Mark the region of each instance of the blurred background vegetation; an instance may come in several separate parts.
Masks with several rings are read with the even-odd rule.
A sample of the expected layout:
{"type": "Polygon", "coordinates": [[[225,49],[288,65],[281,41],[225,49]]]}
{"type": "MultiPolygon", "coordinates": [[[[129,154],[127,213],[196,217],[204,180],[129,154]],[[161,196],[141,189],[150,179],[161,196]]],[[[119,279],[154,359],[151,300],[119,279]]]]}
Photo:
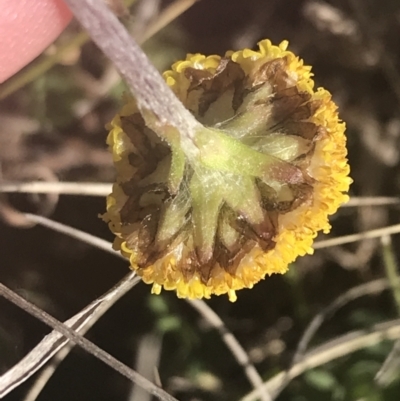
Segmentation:
{"type": "MultiPolygon", "coordinates": [[[[347,126],[349,157],[354,181],[350,196],[365,197],[397,196],[400,184],[400,0],[199,0],[196,4],[144,43],[143,48],[159,70],[163,71],[187,53],[222,54],[228,49],[253,48],[260,39],[269,38],[275,43],[288,39],[291,50],[313,66],[316,84],[331,91],[347,126]]],[[[119,109],[124,86],[110,63],[90,41],[86,41],[77,23],[73,22],[58,40],[37,60],[0,88],[0,145],[1,179],[16,181],[45,180],[112,182],[115,173],[105,143],[105,126],[119,109]]],[[[312,318],[347,290],[396,273],[400,239],[394,235],[391,242],[374,239],[316,251],[315,255],[299,259],[285,276],[272,276],[249,290],[239,291],[237,303],[232,303],[224,296],[207,301],[238,339],[265,380],[290,366],[301,336],[312,318]]],[[[2,195],[0,230],[0,281],[61,320],[66,320],[111,287],[128,272],[127,263],[77,241],[42,227],[22,228],[10,205],[22,210],[47,214],[54,219],[111,241],[112,236],[107,227],[98,217],[105,209],[104,198],[95,197],[43,195],[2,195]]],[[[157,296],[150,295],[150,287],[141,283],[116,304],[88,333],[88,338],[128,365],[139,369],[140,354],[156,365],[163,388],[180,400],[238,400],[251,390],[249,383],[217,332],[186,303],[167,291],[157,296]]],[[[308,371],[288,384],[276,400],[300,401],[345,400],[398,401],[400,397],[400,364],[382,381],[374,379],[392,349],[393,342],[383,342],[308,371]]],[[[133,392],[131,383],[80,349],[75,349],[62,364],[37,399],[64,401],[145,400],[133,392]]],[[[375,324],[398,317],[400,309],[394,290],[376,291],[347,303],[326,321],[311,340],[311,348],[355,329],[367,330],[375,324]]],[[[48,328],[0,297],[0,375],[17,362],[49,332],[48,328]]],[[[399,207],[395,205],[342,208],[332,220],[332,237],[389,226],[398,223],[399,207]]],[[[137,0],[122,19],[134,36],[142,39],[149,24],[154,23],[173,1],[137,0]]],[[[34,376],[7,397],[5,401],[22,400],[38,376],[34,376]]]]}

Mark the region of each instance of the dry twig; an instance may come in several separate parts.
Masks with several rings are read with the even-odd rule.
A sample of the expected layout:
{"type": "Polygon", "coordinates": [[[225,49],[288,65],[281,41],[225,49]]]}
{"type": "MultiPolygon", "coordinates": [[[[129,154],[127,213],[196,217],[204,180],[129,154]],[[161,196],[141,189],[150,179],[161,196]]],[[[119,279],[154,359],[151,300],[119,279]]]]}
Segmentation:
{"type": "MultiPolygon", "coordinates": [[[[0,282],[0,294],[5,298],[30,314],[35,317],[61,334],[74,344],[78,345],[86,351],[112,368],[130,380],[144,388],[159,399],[163,401],[177,401],[176,399],[154,384],[146,379],[130,368],[82,336],[77,332],[26,300],[2,284],[0,282]]],[[[5,395],[4,390],[9,390],[7,388],[0,392],[0,398],[5,395]]],[[[40,355],[36,355],[36,360],[39,360],[40,355]]]]}
{"type": "MultiPolygon", "coordinates": [[[[247,354],[235,337],[227,329],[223,322],[215,312],[203,301],[198,301],[188,300],[189,304],[197,310],[213,327],[217,329],[228,348],[243,369],[250,382],[256,389],[260,387],[262,383],[262,379],[252,363],[251,363],[247,354]]],[[[23,215],[31,221],[45,226],[49,228],[77,239],[88,244],[111,253],[116,256],[124,258],[120,254],[112,249],[111,243],[79,230],[51,220],[47,218],[30,214],[23,215]]],[[[28,377],[20,378],[19,384],[21,383],[40,368],[43,364],[35,368],[31,367],[30,374],[28,377]]],[[[270,399],[267,392],[260,390],[264,401],[270,399]]],[[[28,356],[33,352],[40,352],[45,353],[49,350],[45,347],[38,350],[35,348],[28,356]]],[[[44,363],[58,351],[54,351],[44,363]]],[[[13,369],[18,370],[19,363],[13,369]]],[[[0,377],[0,397],[1,395],[1,379],[0,377]]],[[[91,322],[91,316],[89,321],[91,322]]]]}
{"type": "Polygon", "coordinates": [[[263,381],[255,367],[251,362],[247,353],[232,333],[228,329],[221,319],[204,301],[196,300],[189,300],[189,302],[203,317],[210,324],[218,331],[222,339],[236,360],[242,368],[246,376],[255,389],[259,392],[259,396],[263,401],[272,400],[267,389],[263,385],[263,381]]]}
{"type": "MultiPolygon", "coordinates": [[[[362,349],[372,346],[385,340],[396,340],[400,338],[400,320],[394,320],[377,325],[370,329],[366,332],[362,330],[355,331],[339,337],[309,351],[304,357],[302,361],[296,364],[288,371],[280,373],[264,383],[264,386],[274,398],[280,390],[281,386],[289,380],[290,381],[307,371],[362,349]]],[[[254,401],[261,395],[255,390],[241,399],[240,401],[254,401]]]]}

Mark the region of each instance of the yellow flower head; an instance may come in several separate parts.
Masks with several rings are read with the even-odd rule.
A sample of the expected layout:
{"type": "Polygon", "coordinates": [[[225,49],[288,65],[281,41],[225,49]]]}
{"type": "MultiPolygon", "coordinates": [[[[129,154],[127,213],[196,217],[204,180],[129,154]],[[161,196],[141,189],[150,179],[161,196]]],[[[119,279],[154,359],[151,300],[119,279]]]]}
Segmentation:
{"type": "Polygon", "coordinates": [[[345,124],[339,120],[336,105],[332,102],[330,93],[321,88],[315,90],[309,67],[287,49],[287,41],[274,47],[268,39],[260,42],[258,51],[246,50],[226,53],[225,57],[194,54],[172,66],[172,70],[164,73],[164,78],[180,100],[204,127],[192,141],[199,151],[195,157],[182,153],[179,137],[172,130],[169,142],[162,142],[145,123],[132,98],[127,98],[125,106],[112,122],[108,140],[117,173],[117,180],[108,198],[105,219],[116,236],[114,247],[130,259],[131,267],[148,283],[153,284],[152,293],[158,293],[163,289],[176,291],[179,297],[201,298],[227,293],[233,302],[236,298],[235,291],[252,286],[267,275],[286,272],[290,263],[300,256],[313,253],[312,244],[318,231],[330,232],[329,218],[348,197],[346,193],[351,182],[346,156],[345,124]]]}

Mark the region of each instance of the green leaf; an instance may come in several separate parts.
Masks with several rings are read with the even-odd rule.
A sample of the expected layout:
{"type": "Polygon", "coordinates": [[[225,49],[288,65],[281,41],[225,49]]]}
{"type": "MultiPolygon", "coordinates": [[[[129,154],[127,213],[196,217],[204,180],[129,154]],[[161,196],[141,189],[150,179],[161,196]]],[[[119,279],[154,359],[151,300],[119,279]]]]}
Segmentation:
{"type": "Polygon", "coordinates": [[[336,387],[337,383],[336,379],[333,374],[325,370],[313,370],[305,373],[305,379],[309,385],[319,390],[324,391],[332,391],[336,387]]]}
{"type": "Polygon", "coordinates": [[[157,325],[158,329],[163,333],[179,330],[181,327],[181,320],[178,316],[174,316],[170,315],[172,316],[167,316],[163,317],[158,320],[157,325]]]}

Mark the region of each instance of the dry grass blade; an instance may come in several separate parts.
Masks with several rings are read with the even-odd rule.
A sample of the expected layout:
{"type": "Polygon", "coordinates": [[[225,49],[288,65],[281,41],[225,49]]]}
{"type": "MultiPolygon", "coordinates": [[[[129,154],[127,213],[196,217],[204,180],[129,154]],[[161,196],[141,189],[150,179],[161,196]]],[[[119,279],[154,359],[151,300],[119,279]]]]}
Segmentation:
{"type": "MultiPolygon", "coordinates": [[[[395,225],[382,228],[345,236],[315,242],[313,246],[314,249],[322,249],[360,241],[366,239],[378,238],[384,235],[388,235],[400,233],[400,224],[395,225]]],[[[55,188],[60,188],[64,194],[68,193],[68,190],[74,190],[74,194],[88,195],[90,190],[83,189],[86,184],[85,183],[54,183],[29,183],[23,185],[14,183],[13,184],[0,184],[0,192],[2,192],[4,187],[12,192],[16,191],[18,186],[18,192],[34,192],[38,191],[40,192],[55,191],[55,188]],[[66,186],[63,189],[63,184],[66,186]],[[35,191],[32,190],[35,186],[35,191]]],[[[102,196],[101,191],[106,191],[107,187],[108,184],[99,184],[99,188],[94,182],[92,185],[93,195],[102,196]]],[[[105,193],[108,194],[109,190],[105,193]]]]}
{"type": "Polygon", "coordinates": [[[199,0],[177,0],[165,8],[154,22],[149,24],[144,32],[143,36],[138,38],[139,43],[143,43],[169,24],[178,17],[195,4],[199,0]]]}
{"type": "Polygon", "coordinates": [[[387,279],[379,279],[354,287],[342,294],[315,316],[309,324],[303,334],[298,344],[293,360],[294,364],[299,362],[304,356],[310,342],[325,320],[333,315],[337,310],[354,300],[363,296],[374,295],[388,289],[391,285],[387,279]]]}
{"type": "MultiPolygon", "coordinates": [[[[48,361],[53,356],[70,341],[66,338],[63,338],[59,333],[54,331],[43,340],[21,361],[6,373],[0,377],[0,398],[26,380],[48,361]]],[[[135,277],[135,273],[130,273],[118,284],[105,294],[94,301],[79,313],[64,323],[81,334],[85,334],[99,318],[119,299],[128,291],[140,281],[139,277],[135,277]]],[[[41,216],[26,214],[26,218],[35,223],[37,223],[74,238],[111,253],[117,256],[121,255],[112,250],[111,244],[94,236],[56,222],[41,216]]],[[[69,351],[64,350],[64,353],[57,358],[54,364],[49,367],[38,380],[38,383],[27,396],[26,400],[34,400],[41,389],[45,384],[61,361],[65,358],[69,351]]]]}
{"type": "MultiPolygon", "coordinates": [[[[132,271],[110,290],[106,293],[97,299],[79,313],[83,314],[85,310],[90,309],[91,305],[96,303],[96,307],[91,314],[79,328],[74,329],[82,335],[84,335],[118,300],[140,282],[140,278],[132,271]]],[[[73,344],[68,344],[56,354],[50,363],[45,367],[24,399],[24,401],[35,401],[46,384],[56,370],[59,365],[66,357],[73,348],[73,344]]]]}
{"type": "Polygon", "coordinates": [[[400,340],[397,340],[389,354],[379,370],[376,374],[374,378],[375,383],[379,386],[384,388],[390,385],[393,380],[398,377],[399,368],[400,362],[400,340]]]}
{"type": "Polygon", "coordinates": [[[398,286],[398,282],[400,278],[398,271],[398,265],[392,243],[390,235],[386,235],[381,238],[382,250],[383,263],[385,268],[386,276],[391,286],[392,293],[393,295],[393,299],[397,309],[398,315],[400,315],[400,287],[398,286]]]}
{"type": "MultiPolygon", "coordinates": [[[[268,381],[264,382],[263,386],[274,396],[280,391],[282,384],[292,380],[307,371],[357,351],[377,344],[385,340],[396,340],[400,338],[400,319],[392,321],[386,322],[375,326],[366,332],[361,330],[349,333],[328,342],[308,352],[304,357],[302,361],[296,364],[288,371],[279,373],[268,381]]],[[[261,395],[255,390],[242,398],[241,401],[256,401],[261,395]]]]}
{"type": "Polygon", "coordinates": [[[51,182],[38,181],[34,182],[6,182],[0,183],[0,192],[7,193],[53,193],[67,195],[96,196],[104,197],[111,192],[112,187],[111,183],[78,182],[51,182]]]}
{"type": "MultiPolygon", "coordinates": [[[[381,238],[382,252],[383,261],[387,278],[390,284],[390,289],[391,287],[394,302],[397,308],[398,316],[400,313],[400,287],[398,284],[399,280],[398,265],[390,236],[386,235],[381,238]]],[[[399,358],[400,354],[400,341],[398,340],[394,345],[391,351],[375,376],[374,380],[379,386],[384,387],[389,385],[394,378],[396,378],[400,366],[400,362],[399,358]]]]}
{"type": "MultiPolygon", "coordinates": [[[[143,336],[138,346],[138,351],[136,359],[135,368],[140,374],[149,379],[154,379],[154,371],[158,368],[160,360],[162,348],[162,336],[158,333],[148,333],[143,336]]],[[[126,401],[151,401],[153,396],[140,387],[135,385],[132,389],[126,401]]]]}
{"type": "MultiPolygon", "coordinates": [[[[0,183],[0,192],[7,193],[56,193],[66,195],[99,196],[106,196],[111,192],[112,184],[110,183],[84,182],[55,182],[34,181],[30,182],[6,182],[0,183]]],[[[400,204],[400,198],[396,197],[351,197],[349,201],[341,206],[344,207],[384,206],[400,204]]]]}
{"type": "MultiPolygon", "coordinates": [[[[54,355],[70,341],[55,330],[48,335],[26,356],[16,365],[0,377],[0,398],[3,397],[31,376],[47,362],[54,355]]],[[[82,334],[86,333],[99,318],[117,301],[140,281],[134,273],[130,273],[114,287],[64,323],[65,325],[82,334]]],[[[36,393],[39,388],[33,389],[36,393]]],[[[43,386],[46,381],[41,383],[43,386]]]]}
{"type": "Polygon", "coordinates": [[[250,360],[248,355],[235,337],[227,328],[221,319],[204,301],[196,300],[189,300],[190,305],[196,309],[203,317],[208,322],[219,332],[226,345],[239,364],[243,369],[245,374],[249,381],[258,392],[260,398],[264,401],[268,401],[272,399],[268,391],[265,387],[263,389],[263,382],[258,372],[250,360]]]}
{"type": "Polygon", "coordinates": [[[45,217],[32,214],[23,214],[26,218],[34,223],[42,225],[60,233],[62,233],[76,239],[119,257],[125,259],[120,253],[113,250],[111,243],[107,241],[82,231],[66,225],[54,221],[45,217]]]}
{"type": "Polygon", "coordinates": [[[351,243],[360,241],[366,239],[378,238],[387,235],[396,234],[400,233],[400,223],[395,225],[389,226],[383,228],[371,230],[350,235],[315,242],[313,246],[314,249],[320,249],[351,243]]]}
{"type": "MultiPolygon", "coordinates": [[[[157,386],[140,375],[136,372],[90,341],[83,337],[77,332],[26,300],[11,290],[7,287],[0,283],[0,295],[55,330],[60,333],[70,341],[79,346],[92,355],[128,379],[142,387],[162,401],[177,401],[176,399],[157,386]]],[[[0,392],[0,397],[3,395],[0,392]]]]}
{"type": "MultiPolygon", "coordinates": [[[[288,370],[303,359],[306,351],[313,337],[327,318],[332,316],[336,311],[350,302],[363,296],[379,294],[381,292],[390,288],[392,284],[386,279],[379,279],[352,288],[339,296],[331,303],[316,315],[308,325],[299,342],[296,349],[291,366],[288,370]]],[[[280,392],[290,381],[289,376],[286,381],[281,385],[280,392]]],[[[398,279],[397,287],[400,283],[398,279]]]]}
{"type": "MultiPolygon", "coordinates": [[[[203,301],[188,300],[188,303],[193,307],[215,328],[220,332],[223,340],[239,364],[243,369],[251,384],[256,388],[262,385],[262,380],[254,366],[250,361],[248,356],[244,349],[233,335],[226,327],[218,315],[203,301]]],[[[81,231],[44,217],[28,214],[24,215],[32,221],[50,228],[54,230],[65,234],[89,244],[103,250],[110,252],[114,255],[123,258],[119,253],[112,250],[111,244],[106,241],[81,231]]],[[[262,400],[271,400],[267,392],[262,391],[263,396],[262,400]]]]}
{"type": "Polygon", "coordinates": [[[349,201],[341,206],[342,207],[353,207],[374,206],[378,206],[395,205],[400,203],[400,198],[396,197],[351,197],[349,201]]]}

